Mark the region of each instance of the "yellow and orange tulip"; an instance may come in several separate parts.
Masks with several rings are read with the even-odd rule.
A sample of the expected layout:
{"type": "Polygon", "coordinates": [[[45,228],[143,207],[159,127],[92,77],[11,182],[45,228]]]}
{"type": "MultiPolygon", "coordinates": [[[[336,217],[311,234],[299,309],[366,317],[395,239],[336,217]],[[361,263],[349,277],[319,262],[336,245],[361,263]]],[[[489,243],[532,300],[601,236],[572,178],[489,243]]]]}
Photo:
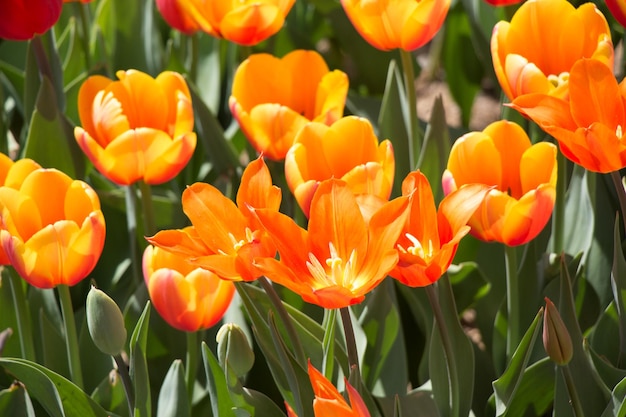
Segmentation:
{"type": "Polygon", "coordinates": [[[379,144],[373,128],[367,119],[349,115],[337,121],[330,127],[321,123],[309,123],[301,129],[285,158],[285,175],[289,187],[303,211],[308,217],[311,200],[320,182],[332,178],[339,178],[346,182],[354,194],[372,194],[388,201],[392,189],[395,167],[393,150],[390,140],[385,140],[379,144]]]}
{"type": "Polygon", "coordinates": [[[82,127],[76,127],[74,132],[77,142],[93,164],[106,177],[119,185],[129,185],[141,179],[149,184],[159,184],[171,180],[184,168],[195,150],[197,136],[192,131],[194,122],[192,105],[189,90],[181,74],[167,71],[154,78],[139,70],[117,71],[118,82],[99,75],[89,77],[79,89],[78,106],[82,127]]]}
{"type": "Polygon", "coordinates": [[[286,17],[296,0],[185,0],[180,3],[185,13],[194,20],[203,31],[212,36],[225,39],[241,45],[252,46],[264,40],[278,32],[282,27],[286,17]]]}
{"type": "Polygon", "coordinates": [[[13,267],[30,284],[39,288],[51,288],[61,284],[73,286],[87,276],[95,267],[103,248],[105,237],[105,223],[97,194],[90,186],[80,180],[73,180],[65,174],[55,169],[36,169],[26,176],[19,189],[8,187],[0,187],[0,204],[2,208],[2,229],[0,233],[1,244],[13,267]]]}
{"type": "Polygon", "coordinates": [[[467,223],[472,227],[471,234],[482,240],[500,242],[510,246],[524,244],[536,237],[544,227],[550,218],[555,200],[557,175],[556,146],[546,141],[532,145],[525,131],[517,124],[506,121],[500,121],[490,124],[483,132],[471,132],[458,139],[454,144],[450,153],[447,168],[443,176],[444,193],[449,194],[466,184],[476,183],[494,187],[488,194],[476,212],[467,223]]]}
{"type": "Polygon", "coordinates": [[[340,308],[361,302],[367,294],[379,284],[399,260],[395,245],[408,214],[408,200],[405,196],[384,203],[369,217],[363,214],[355,196],[343,180],[332,179],[321,182],[311,202],[308,230],[301,229],[292,218],[273,210],[254,210],[260,222],[275,243],[280,255],[280,261],[273,258],[255,258],[254,263],[269,279],[286,287],[300,295],[305,301],[327,308],[340,308]]]}
{"type": "Polygon", "coordinates": [[[529,0],[520,6],[510,22],[500,21],[494,28],[491,40],[491,49],[494,69],[503,91],[511,101],[520,96],[532,93],[548,94],[561,98],[567,98],[568,75],[573,64],[579,59],[585,57],[593,57],[600,60],[611,68],[613,63],[613,49],[609,27],[605,18],[593,3],[585,3],[576,9],[568,0],[529,0]]]}
{"type": "Polygon", "coordinates": [[[567,158],[591,171],[605,173],[618,170],[626,166],[626,143],[623,131],[626,127],[626,81],[618,84],[611,70],[603,62],[591,59],[581,59],[572,68],[569,82],[570,98],[565,100],[538,93],[513,100],[512,107],[527,115],[543,129],[558,140],[561,151],[567,158]]]}
{"type": "Polygon", "coordinates": [[[267,54],[255,54],[251,56],[240,65],[235,74],[229,103],[232,113],[239,123],[242,130],[256,150],[272,160],[283,160],[297,133],[307,122],[314,121],[330,125],[342,117],[348,90],[348,79],[346,74],[339,70],[329,71],[328,67],[321,56],[315,51],[296,50],[280,58],[267,54]]]}
{"type": "MultiPolygon", "coordinates": [[[[313,404],[313,408],[315,417],[326,417],[330,416],[337,417],[370,417],[370,413],[358,391],[344,378],[346,389],[348,394],[350,405],[345,399],[328,379],[312,365],[309,360],[308,367],[308,372],[315,397],[313,404]]],[[[298,417],[287,403],[288,417],[298,417]]]]}
{"type": "Polygon", "coordinates": [[[471,230],[467,223],[487,195],[489,188],[482,184],[468,184],[448,194],[441,202],[437,211],[431,188],[426,176],[419,171],[410,173],[402,183],[402,194],[410,197],[409,216],[398,242],[399,260],[397,266],[388,274],[409,287],[427,286],[435,282],[447,271],[456,253],[460,240],[471,230]]]}
{"type": "Polygon", "coordinates": [[[262,158],[258,158],[247,166],[243,174],[237,197],[236,205],[216,188],[206,183],[195,183],[185,190],[182,197],[183,210],[194,227],[186,229],[161,231],[147,240],[154,245],[184,255],[193,265],[202,267],[211,271],[225,279],[251,281],[262,275],[253,264],[253,259],[257,257],[274,257],[276,248],[264,231],[256,218],[250,211],[254,208],[266,208],[271,211],[278,211],[281,201],[281,190],[273,185],[269,171],[262,158]]]}
{"type": "Polygon", "coordinates": [[[208,328],[219,322],[228,308],[234,295],[235,288],[233,283],[222,279],[214,273],[199,267],[194,266],[188,262],[187,258],[150,245],[144,250],[143,261],[143,274],[152,304],[166,322],[173,327],[183,331],[192,332],[208,328]]]}
{"type": "Polygon", "coordinates": [[[399,48],[409,52],[424,45],[432,39],[440,28],[444,21],[450,6],[450,0],[340,0],[346,14],[356,29],[365,40],[373,46],[381,50],[390,50],[399,48]]]}

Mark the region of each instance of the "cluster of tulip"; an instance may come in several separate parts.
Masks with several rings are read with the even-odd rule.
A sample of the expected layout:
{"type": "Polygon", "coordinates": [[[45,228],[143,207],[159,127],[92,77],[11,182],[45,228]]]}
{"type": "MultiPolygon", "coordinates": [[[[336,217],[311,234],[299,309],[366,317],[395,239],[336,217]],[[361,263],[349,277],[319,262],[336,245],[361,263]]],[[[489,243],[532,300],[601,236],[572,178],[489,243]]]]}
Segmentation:
{"type": "MultiPolygon", "coordinates": [[[[259,281],[268,292],[274,283],[299,295],[306,302],[331,311],[361,303],[388,275],[407,287],[430,287],[449,270],[462,238],[469,234],[482,241],[504,243],[508,262],[513,262],[511,248],[533,241],[549,223],[557,197],[557,179],[559,149],[566,158],[592,172],[615,173],[626,166],[626,145],[621,141],[626,127],[626,88],[613,75],[614,53],[609,24],[592,2],[576,8],[565,0],[530,0],[518,7],[510,22],[501,21],[494,27],[491,42],[493,69],[510,106],[557,140],[559,147],[547,141],[532,142],[523,126],[503,119],[454,140],[441,181],[445,196],[438,204],[427,176],[413,165],[409,173],[398,170],[391,139],[378,140],[375,127],[367,118],[344,114],[349,88],[348,73],[331,69],[317,51],[297,49],[281,57],[255,52],[242,61],[234,73],[227,107],[258,156],[246,159],[234,203],[219,187],[203,182],[192,183],[182,193],[182,208],[191,226],[162,230],[148,237],[142,260],[143,277],[152,305],[170,326],[188,333],[210,328],[222,319],[236,293],[236,283],[259,281]],[[282,190],[274,184],[266,159],[281,166],[286,184],[304,217],[297,221],[294,213],[281,212],[282,190]],[[391,195],[401,174],[401,195],[391,195]]],[[[77,95],[80,125],[74,128],[75,141],[96,170],[118,186],[159,185],[172,180],[187,166],[197,148],[192,93],[183,75],[170,70],[153,77],[137,69],[116,71],[117,81],[99,74],[87,77],[77,95]]],[[[31,285],[40,289],[74,285],[91,274],[104,248],[105,222],[98,196],[90,185],[25,157],[15,162],[0,153],[0,264],[10,265],[31,285]]],[[[296,0],[248,1],[156,0],[157,8],[167,23],[187,35],[199,31],[245,46],[257,45],[279,31],[296,0]]],[[[442,25],[450,8],[450,0],[394,1],[341,0],[344,11],[360,35],[375,48],[407,54],[431,41],[442,25]]],[[[23,1],[7,1],[1,8],[0,38],[26,40],[50,29],[60,17],[62,0],[41,1],[43,12],[26,21],[23,1]]],[[[307,357],[309,375],[315,396],[314,415],[369,416],[368,406],[355,387],[345,379],[350,404],[307,357]]],[[[554,357],[556,335],[563,326],[553,304],[547,299],[545,350],[554,357]]],[[[506,351],[509,359],[523,337],[522,329],[512,327],[506,351]]],[[[519,321],[519,298],[506,299],[507,318],[519,321]]],[[[508,292],[516,292],[516,271],[507,271],[508,292]]],[[[286,401],[287,415],[294,417],[303,411],[286,401]]],[[[556,221],[554,240],[564,233],[556,221]]],[[[560,358],[557,362],[565,366],[570,358],[560,358]]],[[[359,368],[353,356],[350,365],[359,368]]]]}

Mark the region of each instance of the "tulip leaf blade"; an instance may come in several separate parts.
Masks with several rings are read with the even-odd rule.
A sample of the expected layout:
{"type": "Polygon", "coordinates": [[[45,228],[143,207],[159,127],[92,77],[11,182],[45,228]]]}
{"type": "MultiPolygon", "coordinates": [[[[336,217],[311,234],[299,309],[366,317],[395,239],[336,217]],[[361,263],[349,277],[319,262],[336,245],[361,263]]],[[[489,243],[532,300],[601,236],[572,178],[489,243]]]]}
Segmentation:
{"type": "Polygon", "coordinates": [[[150,319],[151,303],[148,301],[134,329],[130,339],[130,375],[135,391],[135,417],[147,417],[151,416],[151,402],[150,385],[146,355],[148,332],[148,327],[150,319]]]}
{"type": "Polygon", "coordinates": [[[117,372],[113,372],[112,375],[106,375],[96,387],[91,395],[91,398],[106,409],[119,415],[128,415],[128,406],[126,396],[121,379],[121,378],[117,372]]]}
{"type": "Polygon", "coordinates": [[[211,402],[212,411],[214,416],[234,417],[236,415],[233,411],[234,405],[230,396],[225,374],[220,366],[218,361],[205,342],[202,342],[202,355],[208,382],[208,389],[211,402]]]}
{"type": "Polygon", "coordinates": [[[515,394],[523,376],[537,337],[539,332],[542,314],[541,309],[527,330],[511,359],[505,372],[492,384],[494,390],[496,406],[496,415],[501,416],[506,412],[507,408],[515,394]]]}
{"type": "Polygon", "coordinates": [[[185,379],[184,369],[181,360],[178,359],[173,361],[165,377],[160,390],[157,406],[157,417],[190,417],[190,403],[188,397],[185,379]]]}
{"type": "Polygon", "coordinates": [[[15,383],[8,388],[0,391],[0,415],[18,417],[36,417],[31,400],[23,384],[15,383]]]}
{"type": "Polygon", "coordinates": [[[30,396],[39,402],[46,411],[53,417],[106,417],[111,415],[74,384],[62,376],[39,364],[19,358],[0,358],[0,366],[19,380],[26,386],[30,396]]]}
{"type": "Polygon", "coordinates": [[[608,405],[601,417],[622,417],[626,416],[626,378],[624,378],[616,385],[612,392],[611,400],[608,405]]]}
{"type": "MultiPolygon", "coordinates": [[[[611,279],[614,300],[618,315],[619,333],[621,340],[626,336],[626,260],[622,251],[620,234],[621,220],[618,214],[615,219],[614,232],[614,252],[611,279]]],[[[619,343],[619,355],[617,359],[617,363],[623,363],[626,358],[626,347],[623,343],[619,343]]]]}

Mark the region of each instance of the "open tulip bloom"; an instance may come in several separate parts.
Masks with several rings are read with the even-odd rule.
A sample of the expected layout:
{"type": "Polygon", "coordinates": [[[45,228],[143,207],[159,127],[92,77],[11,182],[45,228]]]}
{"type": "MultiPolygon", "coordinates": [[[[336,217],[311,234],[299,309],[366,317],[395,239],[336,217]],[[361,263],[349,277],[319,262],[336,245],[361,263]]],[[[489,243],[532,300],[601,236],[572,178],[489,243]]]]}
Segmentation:
{"type": "Polygon", "coordinates": [[[117,71],[118,81],[114,81],[102,76],[91,76],[80,87],[78,102],[82,127],[76,127],[75,136],[79,145],[96,168],[106,177],[117,184],[126,185],[142,180],[149,184],[160,184],[172,179],[184,168],[194,152],[196,144],[196,134],[192,132],[194,121],[189,90],[181,74],[165,71],[155,78],[136,70],[117,71]]]}
{"type": "Polygon", "coordinates": [[[280,255],[280,261],[273,258],[255,258],[254,263],[269,279],[286,287],[298,294],[306,301],[327,308],[340,308],[361,302],[367,293],[376,287],[396,264],[398,257],[395,245],[407,216],[408,197],[401,197],[382,204],[371,216],[363,214],[355,196],[344,181],[331,179],[322,182],[316,191],[311,204],[308,231],[297,225],[292,218],[274,210],[258,209],[254,211],[260,222],[275,244],[280,255]]]}
{"type": "Polygon", "coordinates": [[[235,74],[229,105],[232,113],[239,123],[242,130],[255,149],[271,160],[283,160],[300,129],[308,122],[315,121],[330,125],[342,117],[348,90],[348,79],[346,74],[338,70],[330,71],[320,54],[314,51],[294,50],[280,59],[268,54],[253,54],[239,66],[235,74]]]}

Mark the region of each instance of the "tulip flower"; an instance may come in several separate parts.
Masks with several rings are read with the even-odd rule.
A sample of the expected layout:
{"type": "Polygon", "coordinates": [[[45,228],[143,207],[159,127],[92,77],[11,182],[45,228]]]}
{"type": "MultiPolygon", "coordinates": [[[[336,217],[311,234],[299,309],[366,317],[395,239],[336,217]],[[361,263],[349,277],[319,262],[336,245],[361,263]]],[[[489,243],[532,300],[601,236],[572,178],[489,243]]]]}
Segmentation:
{"type": "Polygon", "coordinates": [[[266,208],[271,211],[278,211],[281,201],[281,192],[279,188],[272,185],[270,173],[262,158],[258,158],[247,166],[243,174],[238,192],[236,205],[216,188],[211,185],[203,183],[194,183],[183,192],[182,200],[183,210],[193,225],[191,229],[161,231],[147,240],[154,245],[184,255],[193,265],[205,268],[225,279],[251,281],[256,279],[262,275],[252,263],[255,257],[274,257],[276,248],[264,231],[256,218],[251,212],[251,208],[266,208]]]}
{"type": "Polygon", "coordinates": [[[366,41],[376,48],[384,51],[400,48],[406,51],[412,51],[424,45],[432,39],[440,28],[444,21],[450,6],[450,0],[340,0],[345,12],[355,28],[366,41]]]}
{"type": "Polygon", "coordinates": [[[401,197],[382,204],[369,218],[362,213],[356,198],[344,180],[332,179],[321,182],[311,202],[308,230],[304,230],[289,217],[276,211],[259,209],[254,210],[262,225],[275,243],[281,260],[267,257],[254,259],[255,265],[271,280],[286,287],[300,295],[305,301],[327,308],[340,308],[361,302],[367,293],[376,287],[397,263],[398,254],[394,247],[407,217],[408,198],[401,197]]]}
{"type": "Polygon", "coordinates": [[[2,23],[0,26],[0,38],[11,40],[28,40],[39,34],[43,34],[57,22],[61,13],[63,2],[62,0],[4,0],[0,2],[0,16],[2,16],[2,23]]]}
{"type": "Polygon", "coordinates": [[[622,0],[606,0],[605,3],[609,10],[612,15],[620,25],[626,28],[626,1],[622,0]]]}
{"type": "Polygon", "coordinates": [[[339,120],[329,127],[321,123],[309,123],[301,129],[285,158],[285,172],[287,183],[303,211],[308,216],[311,200],[320,182],[326,179],[337,178],[344,179],[354,194],[373,194],[387,201],[390,196],[394,178],[395,162],[391,141],[385,140],[379,144],[372,127],[367,119],[354,116],[349,116],[339,120]]]}
{"type": "Polygon", "coordinates": [[[296,50],[286,55],[282,59],[266,54],[255,54],[251,56],[240,65],[235,73],[229,105],[232,113],[239,123],[242,130],[256,150],[273,160],[282,160],[291,146],[299,130],[308,122],[315,121],[330,125],[342,117],[348,90],[348,79],[346,74],[338,70],[330,71],[321,56],[315,51],[296,50]]]}
{"type": "Polygon", "coordinates": [[[186,0],[179,3],[184,13],[191,17],[203,31],[212,36],[225,39],[241,45],[252,46],[264,40],[278,32],[282,27],[286,17],[295,2],[295,0],[195,0],[186,0]]]}
{"type": "Polygon", "coordinates": [[[506,6],[518,4],[523,2],[525,0],[485,0],[485,2],[493,6],[497,6],[498,7],[502,6],[506,6]]]}
{"type": "Polygon", "coordinates": [[[106,177],[117,184],[126,185],[142,180],[149,184],[159,184],[171,180],[183,169],[193,154],[196,144],[196,135],[192,132],[194,120],[190,94],[183,77],[178,73],[165,71],[154,79],[138,70],[117,71],[118,82],[99,75],[89,77],[80,87],[78,99],[79,116],[83,127],[76,127],[74,132],[78,144],[96,168],[106,177]]]}
{"type": "Polygon", "coordinates": [[[568,101],[543,94],[535,94],[518,98],[510,105],[525,114],[538,124],[541,128],[558,140],[561,151],[567,158],[591,171],[605,173],[616,171],[626,166],[626,145],[623,140],[623,130],[626,126],[626,81],[618,84],[611,70],[600,61],[589,59],[581,59],[572,67],[569,84],[570,96],[568,101]]]}
{"type": "Polygon", "coordinates": [[[399,260],[397,266],[390,272],[390,276],[410,287],[426,286],[435,282],[447,271],[454,257],[460,241],[470,230],[468,221],[483,201],[489,190],[487,186],[479,184],[468,184],[448,194],[441,202],[437,211],[431,188],[426,176],[419,171],[410,173],[402,183],[402,194],[410,197],[409,216],[397,244],[399,252],[399,260]]]}
{"type": "Polygon", "coordinates": [[[143,260],[143,270],[144,278],[153,306],[167,323],[173,327],[183,331],[192,332],[208,328],[219,322],[228,308],[234,295],[235,288],[233,283],[222,279],[210,271],[191,265],[185,257],[149,245],[144,251],[143,260]]]}
{"type": "Polygon", "coordinates": [[[545,297],[546,306],[544,314],[543,329],[543,344],[546,352],[552,361],[561,366],[568,364],[572,358],[573,354],[573,345],[571,337],[567,328],[557,308],[549,298],[545,297]]]}
{"type": "MultiPolygon", "coordinates": [[[[349,383],[347,378],[344,379],[350,403],[349,405],[336,388],[324,375],[311,365],[309,360],[308,367],[308,373],[315,396],[313,403],[314,413],[315,417],[325,417],[329,416],[338,417],[370,417],[370,413],[358,391],[349,383]]],[[[288,417],[298,417],[288,404],[287,404],[288,417]]]]}
{"type": "Polygon", "coordinates": [[[491,40],[491,50],[495,73],[504,92],[511,101],[520,96],[532,93],[548,94],[561,98],[567,98],[568,75],[573,64],[582,57],[593,57],[600,60],[611,68],[613,64],[613,49],[609,27],[606,20],[593,3],[585,3],[577,9],[567,0],[529,0],[520,6],[510,22],[501,21],[494,27],[491,40]]]}
{"type": "Polygon", "coordinates": [[[73,180],[65,174],[55,169],[37,169],[29,174],[18,189],[7,187],[0,187],[0,204],[2,208],[2,229],[0,233],[0,242],[13,267],[28,283],[39,288],[51,288],[61,284],[74,285],[87,276],[95,267],[103,248],[105,237],[105,223],[97,194],[90,186],[80,180],[73,180]]]}
{"type": "MultiPolygon", "coordinates": [[[[31,159],[26,158],[13,162],[7,155],[0,153],[0,186],[16,189],[20,188],[25,178],[34,170],[41,168],[39,164],[31,159]]],[[[0,265],[6,265],[10,264],[10,260],[0,245],[0,265]]]]}
{"type": "Polygon", "coordinates": [[[494,187],[488,194],[476,212],[467,223],[472,227],[471,234],[484,241],[496,241],[512,246],[523,244],[535,238],[542,230],[550,218],[555,201],[557,173],[556,146],[546,141],[532,145],[524,130],[517,124],[506,121],[498,121],[491,124],[482,132],[471,132],[461,137],[454,143],[450,153],[447,168],[443,176],[443,186],[445,194],[449,194],[466,184],[476,183],[494,187]]]}
{"type": "Polygon", "coordinates": [[[159,12],[168,25],[186,34],[192,34],[200,29],[199,25],[192,19],[190,15],[186,13],[181,3],[186,0],[156,0],[156,5],[159,12]]]}

